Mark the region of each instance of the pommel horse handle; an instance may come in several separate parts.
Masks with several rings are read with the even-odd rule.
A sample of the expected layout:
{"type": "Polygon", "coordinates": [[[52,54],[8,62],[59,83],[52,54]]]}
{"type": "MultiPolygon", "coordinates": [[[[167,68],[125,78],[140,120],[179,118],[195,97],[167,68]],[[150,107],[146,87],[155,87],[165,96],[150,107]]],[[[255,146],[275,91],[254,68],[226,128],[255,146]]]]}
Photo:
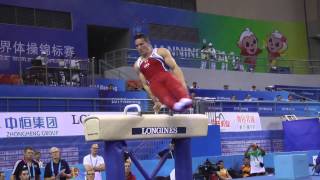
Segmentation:
{"type": "Polygon", "coordinates": [[[126,106],[125,105],[124,112],[127,116],[127,114],[128,110],[134,108],[138,109],[137,110],[138,115],[141,116],[142,116],[141,109],[140,105],[138,104],[131,104],[126,106]]]}

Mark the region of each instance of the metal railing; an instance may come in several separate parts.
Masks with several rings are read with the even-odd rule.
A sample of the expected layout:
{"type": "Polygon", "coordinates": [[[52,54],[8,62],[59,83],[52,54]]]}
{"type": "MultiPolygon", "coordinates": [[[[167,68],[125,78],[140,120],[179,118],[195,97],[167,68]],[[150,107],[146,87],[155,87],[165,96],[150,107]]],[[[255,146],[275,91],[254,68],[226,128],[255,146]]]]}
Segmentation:
{"type": "MultiPolygon", "coordinates": [[[[127,104],[139,104],[141,107],[144,113],[153,113],[153,104],[150,99],[138,99],[116,98],[71,98],[49,97],[0,97],[0,112],[75,112],[79,111],[88,112],[122,112],[127,104]]],[[[183,113],[201,113],[203,114],[207,112],[257,112],[264,116],[281,116],[287,114],[294,114],[298,116],[308,116],[313,117],[318,116],[318,112],[320,112],[320,102],[288,102],[266,101],[236,101],[214,100],[200,98],[196,98],[194,102],[193,108],[189,109],[183,113]]],[[[164,108],[160,113],[168,113],[168,109],[164,108]]]]}
{"type": "MultiPolygon", "coordinates": [[[[245,61],[246,57],[234,54],[216,53],[216,60],[207,60],[201,59],[200,51],[192,52],[194,51],[188,50],[179,50],[179,52],[172,52],[172,54],[179,65],[182,67],[201,68],[202,62],[207,62],[205,69],[212,69],[213,62],[216,70],[235,71],[243,71],[252,72],[250,64],[245,61]]],[[[267,57],[256,57],[256,64],[253,70],[255,72],[262,72],[283,73],[306,74],[320,74],[320,60],[313,60],[293,59],[277,58],[276,69],[272,69],[268,63],[269,61],[267,57]]],[[[134,49],[129,49],[125,48],[112,51],[105,54],[104,64],[108,64],[108,66],[102,66],[100,69],[100,74],[106,70],[113,69],[110,67],[132,66],[139,56],[138,52],[134,49]]]]}
{"type": "MultiPolygon", "coordinates": [[[[130,79],[131,77],[123,71],[116,69],[116,66],[113,66],[114,64],[113,65],[108,63],[108,62],[101,59],[101,60],[97,61],[99,62],[98,68],[98,74],[102,77],[116,77],[118,79],[130,79]]],[[[117,66],[119,67],[122,65],[117,66]]]]}

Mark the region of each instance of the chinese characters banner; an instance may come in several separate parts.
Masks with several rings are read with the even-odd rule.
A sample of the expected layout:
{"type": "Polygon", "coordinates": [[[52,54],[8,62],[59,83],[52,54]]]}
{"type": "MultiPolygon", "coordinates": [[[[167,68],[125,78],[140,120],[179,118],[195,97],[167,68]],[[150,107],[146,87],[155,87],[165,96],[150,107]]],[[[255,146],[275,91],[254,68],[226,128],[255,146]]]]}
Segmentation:
{"type": "Polygon", "coordinates": [[[209,120],[209,124],[219,125],[220,127],[221,132],[231,132],[252,131],[257,131],[261,130],[261,125],[259,113],[255,112],[208,112],[204,113],[206,114],[209,120]]]}
{"type": "Polygon", "coordinates": [[[55,136],[77,136],[84,135],[84,132],[82,122],[86,117],[92,114],[119,114],[119,112],[8,112],[4,113],[0,113],[0,138],[19,137],[32,137],[55,136]]]}
{"type": "Polygon", "coordinates": [[[31,66],[31,60],[36,58],[42,53],[46,54],[48,58],[47,63],[52,65],[52,64],[56,65],[59,59],[69,60],[75,57],[76,53],[76,49],[74,46],[56,42],[51,43],[43,42],[26,41],[16,40],[1,39],[0,40],[0,62],[3,66],[0,66],[0,72],[5,73],[18,73],[20,68],[26,68],[31,66]]]}
{"type": "Polygon", "coordinates": [[[48,56],[59,58],[63,57],[66,58],[72,58],[75,53],[75,48],[74,46],[58,44],[50,44],[42,42],[32,42],[14,41],[2,39],[0,39],[0,53],[3,54],[14,54],[14,55],[19,57],[26,56],[35,56],[33,57],[40,55],[41,52],[45,52],[48,56]]]}

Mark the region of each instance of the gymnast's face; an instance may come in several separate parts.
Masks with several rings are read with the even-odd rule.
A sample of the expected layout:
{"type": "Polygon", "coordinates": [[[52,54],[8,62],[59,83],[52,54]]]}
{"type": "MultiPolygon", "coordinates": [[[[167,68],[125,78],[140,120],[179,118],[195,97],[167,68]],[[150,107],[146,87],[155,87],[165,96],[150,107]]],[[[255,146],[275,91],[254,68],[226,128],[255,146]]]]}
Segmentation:
{"type": "Polygon", "coordinates": [[[151,54],[152,50],[151,46],[145,39],[141,38],[135,40],[135,44],[136,48],[141,56],[146,57],[147,57],[151,54]]]}

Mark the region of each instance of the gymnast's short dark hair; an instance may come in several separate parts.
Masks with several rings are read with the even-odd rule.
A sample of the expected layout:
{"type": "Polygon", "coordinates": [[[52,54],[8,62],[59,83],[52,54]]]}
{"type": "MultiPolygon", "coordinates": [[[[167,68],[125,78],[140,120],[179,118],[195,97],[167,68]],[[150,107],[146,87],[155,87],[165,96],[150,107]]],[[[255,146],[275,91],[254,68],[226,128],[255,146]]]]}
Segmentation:
{"type": "Polygon", "coordinates": [[[140,39],[144,39],[146,42],[150,43],[150,40],[148,36],[144,34],[140,33],[139,33],[134,36],[134,40],[140,39]]]}

